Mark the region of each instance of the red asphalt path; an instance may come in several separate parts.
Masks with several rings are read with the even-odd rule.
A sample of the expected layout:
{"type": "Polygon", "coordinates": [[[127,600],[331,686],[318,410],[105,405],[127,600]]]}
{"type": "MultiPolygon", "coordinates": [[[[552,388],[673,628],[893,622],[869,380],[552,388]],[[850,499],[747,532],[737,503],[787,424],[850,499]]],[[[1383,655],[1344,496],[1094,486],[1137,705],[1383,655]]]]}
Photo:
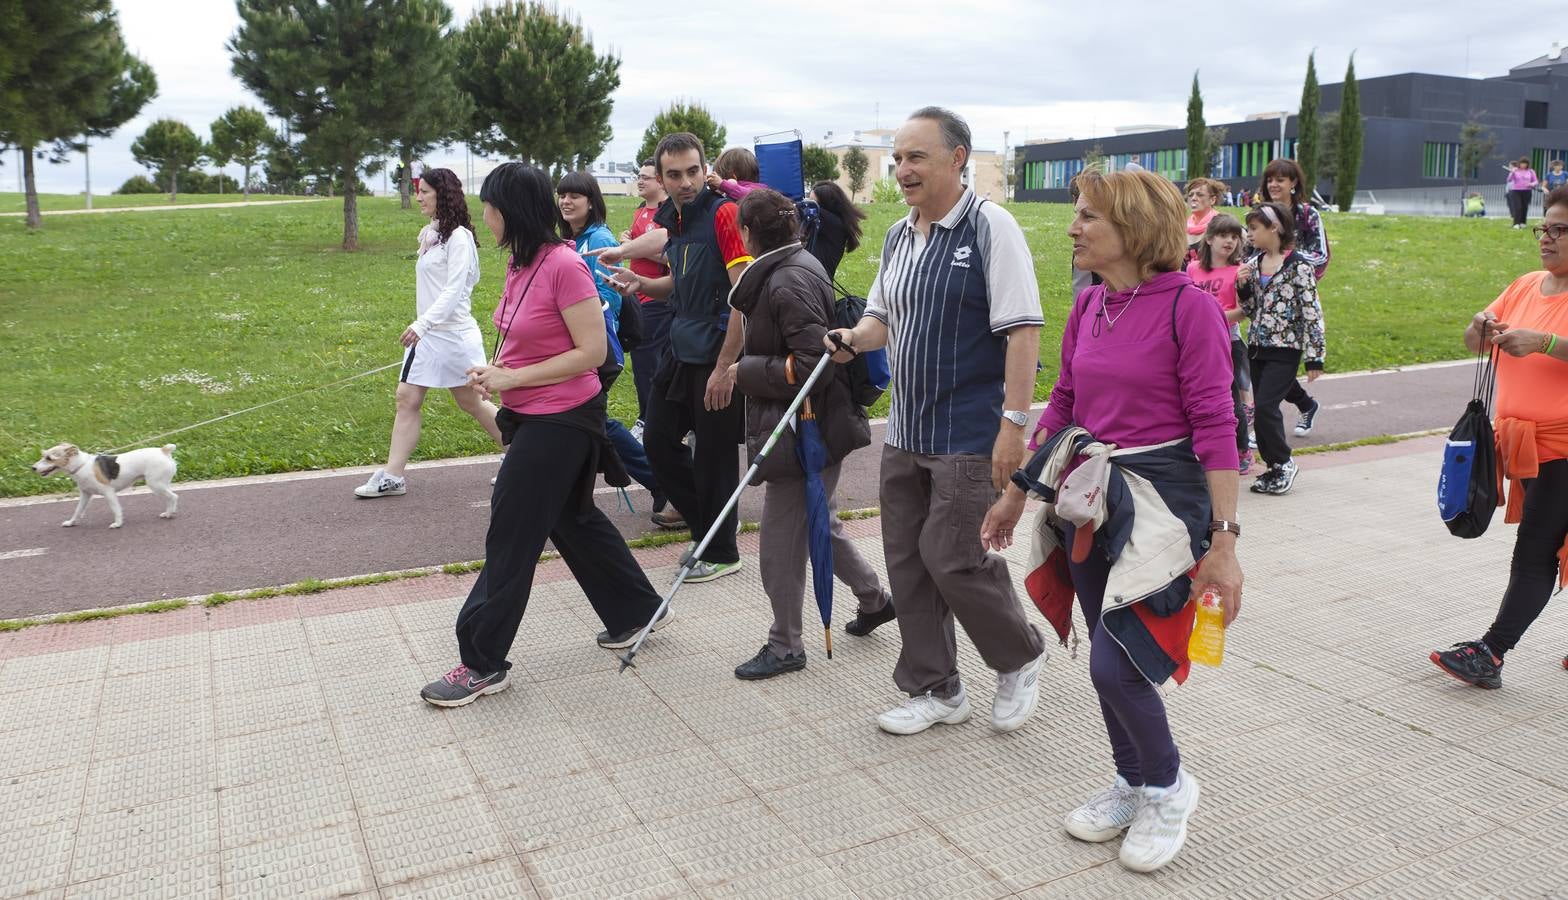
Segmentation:
{"type": "MultiPolygon", "coordinates": [[[[74,507],[75,495],[0,501],[0,619],[149,601],[443,564],[482,558],[493,460],[431,463],[410,471],[408,495],[365,501],[352,496],[368,468],[173,485],[181,498],[178,518],[157,519],[162,504],[142,489],[123,497],[125,526],[110,530],[108,509],[101,499],[93,501],[86,522],[69,529],[59,527],[74,507]]],[[[1292,440],[1305,446],[1451,427],[1470,392],[1472,369],[1468,365],[1325,377],[1311,387],[1323,408],[1312,436],[1292,440]]],[[[841,510],[877,506],[878,443],[847,460],[837,493],[841,510]]],[[[647,492],[631,491],[634,516],[610,493],[600,493],[599,504],[628,538],[650,531],[647,492]]],[[[755,522],[760,516],[761,490],[749,489],[741,498],[741,519],[755,522]]],[[[880,443],[882,427],[873,428],[874,441],[880,443]]]]}

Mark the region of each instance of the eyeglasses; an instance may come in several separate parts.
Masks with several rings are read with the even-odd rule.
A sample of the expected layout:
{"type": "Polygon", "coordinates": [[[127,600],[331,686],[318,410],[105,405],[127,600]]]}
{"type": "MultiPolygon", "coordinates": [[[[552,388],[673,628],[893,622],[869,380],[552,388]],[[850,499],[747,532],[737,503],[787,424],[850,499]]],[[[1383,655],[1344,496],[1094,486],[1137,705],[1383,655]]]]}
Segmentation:
{"type": "Polygon", "coordinates": [[[1547,226],[1538,226],[1532,229],[1532,233],[1538,241],[1548,238],[1553,242],[1559,241],[1568,235],[1568,225],[1562,224],[1555,224],[1547,226]]]}

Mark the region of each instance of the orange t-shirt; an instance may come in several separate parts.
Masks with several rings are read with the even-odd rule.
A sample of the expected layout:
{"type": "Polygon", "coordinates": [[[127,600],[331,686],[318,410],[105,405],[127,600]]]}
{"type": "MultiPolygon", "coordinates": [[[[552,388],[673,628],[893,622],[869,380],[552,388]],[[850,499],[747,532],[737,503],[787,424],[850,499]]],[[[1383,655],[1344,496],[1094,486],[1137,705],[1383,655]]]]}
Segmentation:
{"type": "MultiPolygon", "coordinates": [[[[1541,423],[1568,419],[1568,363],[1538,353],[1516,358],[1505,353],[1498,356],[1495,416],[1512,417],[1541,423]]],[[[1512,329],[1521,328],[1557,334],[1560,341],[1568,339],[1568,292],[1544,296],[1540,288],[1548,272],[1541,270],[1524,275],[1512,283],[1487,309],[1512,329]]]]}

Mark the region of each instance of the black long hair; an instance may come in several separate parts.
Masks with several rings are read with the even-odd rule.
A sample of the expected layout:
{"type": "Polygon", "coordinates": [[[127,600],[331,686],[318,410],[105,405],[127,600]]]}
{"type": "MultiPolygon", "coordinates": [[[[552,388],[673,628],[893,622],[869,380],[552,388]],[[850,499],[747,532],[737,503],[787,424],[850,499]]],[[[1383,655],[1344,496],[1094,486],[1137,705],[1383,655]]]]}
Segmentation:
{"type": "MultiPolygon", "coordinates": [[[[607,206],[596,178],[586,171],[576,171],[565,174],[555,188],[556,197],[569,193],[574,193],[586,197],[589,207],[589,215],[582,230],[607,221],[607,206]]],[[[557,204],[558,230],[562,237],[572,239],[577,234],[559,212],[559,204],[557,204]]]]}
{"type": "Polygon", "coordinates": [[[852,202],[846,193],[833,181],[822,181],[815,184],[812,189],[819,207],[835,214],[843,221],[848,235],[845,247],[847,253],[858,249],[862,235],[861,222],[867,215],[852,202]]]}
{"type": "Polygon", "coordinates": [[[458,176],[449,169],[439,168],[425,171],[421,177],[421,184],[428,184],[437,195],[435,223],[442,242],[448,240],[455,229],[461,227],[474,231],[467,202],[458,176]]]}
{"type": "Polygon", "coordinates": [[[548,176],[536,167],[517,162],[508,162],[499,166],[485,178],[480,195],[482,202],[494,207],[501,215],[504,225],[498,245],[510,250],[512,268],[520,268],[532,264],[541,248],[560,243],[557,230],[560,214],[548,176]]]}

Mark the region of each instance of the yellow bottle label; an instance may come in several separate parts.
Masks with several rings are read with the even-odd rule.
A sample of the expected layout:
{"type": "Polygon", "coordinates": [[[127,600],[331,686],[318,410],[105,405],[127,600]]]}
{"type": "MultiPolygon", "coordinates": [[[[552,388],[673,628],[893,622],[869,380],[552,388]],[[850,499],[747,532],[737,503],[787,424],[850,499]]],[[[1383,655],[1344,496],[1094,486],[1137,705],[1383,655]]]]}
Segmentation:
{"type": "Polygon", "coordinates": [[[1192,662],[1215,667],[1220,666],[1223,660],[1225,634],[1224,613],[1218,593],[1211,588],[1202,593],[1196,603],[1196,617],[1189,643],[1189,657],[1192,662]]]}

